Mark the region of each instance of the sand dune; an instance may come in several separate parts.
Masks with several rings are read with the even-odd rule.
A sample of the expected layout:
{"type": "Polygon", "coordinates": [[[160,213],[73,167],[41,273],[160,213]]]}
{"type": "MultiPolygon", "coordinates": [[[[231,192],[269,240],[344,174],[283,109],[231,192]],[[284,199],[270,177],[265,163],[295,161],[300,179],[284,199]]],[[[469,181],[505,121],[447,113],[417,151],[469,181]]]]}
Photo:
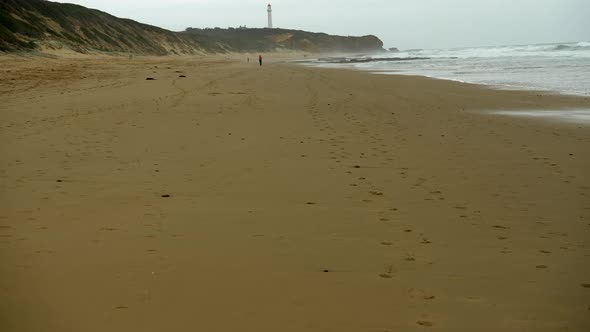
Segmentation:
{"type": "Polygon", "coordinates": [[[590,128],[586,125],[493,115],[490,110],[590,108],[590,99],[510,91],[496,91],[464,84],[413,77],[378,76],[349,71],[310,69],[281,63],[268,56],[266,66],[219,58],[66,58],[52,59],[0,57],[1,158],[0,163],[0,324],[2,331],[418,331],[586,331],[590,325],[590,128]]]}

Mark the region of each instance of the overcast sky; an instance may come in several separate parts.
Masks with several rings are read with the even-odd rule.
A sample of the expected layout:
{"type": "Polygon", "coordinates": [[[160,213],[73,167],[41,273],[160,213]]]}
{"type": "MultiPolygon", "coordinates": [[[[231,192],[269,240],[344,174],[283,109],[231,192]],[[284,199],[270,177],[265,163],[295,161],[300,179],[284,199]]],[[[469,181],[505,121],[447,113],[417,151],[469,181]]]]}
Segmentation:
{"type": "MultiPolygon", "coordinates": [[[[344,35],[359,35],[374,34],[381,38],[387,47],[412,48],[440,48],[575,41],[590,41],[590,0],[273,0],[272,4],[275,27],[298,29],[344,35]]],[[[267,2],[256,0],[62,0],[58,2],[74,3],[108,12],[116,16],[127,18],[177,31],[183,30],[187,27],[224,27],[244,25],[251,27],[265,27],[267,2]]]]}

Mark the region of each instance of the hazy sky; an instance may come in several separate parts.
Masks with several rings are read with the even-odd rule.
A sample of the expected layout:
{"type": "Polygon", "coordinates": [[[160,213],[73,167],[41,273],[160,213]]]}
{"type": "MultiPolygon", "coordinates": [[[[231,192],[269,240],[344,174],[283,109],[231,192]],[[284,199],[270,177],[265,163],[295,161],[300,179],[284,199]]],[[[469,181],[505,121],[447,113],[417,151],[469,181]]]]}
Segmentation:
{"type": "MultiPolygon", "coordinates": [[[[274,9],[273,16],[276,27],[298,29],[344,35],[358,35],[375,34],[383,40],[386,47],[413,48],[437,48],[517,44],[570,41],[590,41],[590,0],[276,0],[271,2],[274,9]]],[[[245,25],[249,27],[265,27],[267,2],[256,0],[60,0],[64,2],[75,3],[108,12],[116,16],[127,18],[177,31],[190,27],[223,27],[245,25]]]]}

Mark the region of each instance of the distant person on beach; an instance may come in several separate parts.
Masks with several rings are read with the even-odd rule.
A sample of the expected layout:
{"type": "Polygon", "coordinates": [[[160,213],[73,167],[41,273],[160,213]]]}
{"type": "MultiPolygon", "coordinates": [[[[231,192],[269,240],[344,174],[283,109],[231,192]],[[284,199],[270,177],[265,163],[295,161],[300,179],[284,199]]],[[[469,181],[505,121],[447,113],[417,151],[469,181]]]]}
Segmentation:
{"type": "Polygon", "coordinates": [[[262,59],[262,55],[259,55],[259,60],[260,66],[262,66],[263,60],[262,59]]]}

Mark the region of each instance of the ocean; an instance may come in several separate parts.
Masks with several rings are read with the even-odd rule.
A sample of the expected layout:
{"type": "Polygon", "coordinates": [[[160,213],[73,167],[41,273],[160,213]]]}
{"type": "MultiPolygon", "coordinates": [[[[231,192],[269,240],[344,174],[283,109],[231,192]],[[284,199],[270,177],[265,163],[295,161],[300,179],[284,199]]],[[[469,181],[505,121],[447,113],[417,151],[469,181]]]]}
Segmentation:
{"type": "Polygon", "coordinates": [[[490,47],[420,50],[404,50],[386,53],[312,59],[299,62],[312,66],[344,68],[352,68],[379,74],[414,75],[486,85],[501,89],[534,90],[585,96],[590,96],[590,42],[563,43],[490,47]]]}

